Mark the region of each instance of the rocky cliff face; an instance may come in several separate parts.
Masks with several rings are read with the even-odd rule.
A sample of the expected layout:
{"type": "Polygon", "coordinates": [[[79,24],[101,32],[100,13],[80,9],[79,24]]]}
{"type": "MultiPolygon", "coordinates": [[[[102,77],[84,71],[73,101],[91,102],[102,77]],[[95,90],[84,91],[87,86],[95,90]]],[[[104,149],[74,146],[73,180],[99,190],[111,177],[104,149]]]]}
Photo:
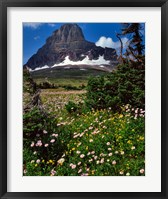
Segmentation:
{"type": "MultiPolygon", "coordinates": [[[[80,27],[76,24],[65,24],[59,29],[53,32],[53,34],[46,40],[46,44],[41,48],[30,58],[26,64],[29,68],[33,70],[37,68],[40,68],[44,66],[48,66],[49,67],[58,65],[62,63],[64,63],[65,59],[68,60],[67,59],[74,63],[76,62],[79,63],[83,60],[87,60],[86,59],[90,61],[94,60],[98,60],[101,56],[105,60],[107,60],[109,65],[113,66],[115,65],[117,61],[117,57],[115,49],[98,47],[93,43],[85,40],[83,33],[80,27]]],[[[88,63],[91,64],[91,62],[88,63]]]]}

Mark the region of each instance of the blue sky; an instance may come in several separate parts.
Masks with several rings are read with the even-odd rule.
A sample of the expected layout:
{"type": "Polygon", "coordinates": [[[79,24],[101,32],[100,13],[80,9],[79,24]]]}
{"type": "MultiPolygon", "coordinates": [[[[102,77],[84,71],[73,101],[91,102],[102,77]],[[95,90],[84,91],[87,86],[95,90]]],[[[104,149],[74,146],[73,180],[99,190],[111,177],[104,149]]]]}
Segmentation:
{"type": "MultiPolygon", "coordinates": [[[[38,49],[44,45],[47,38],[51,35],[53,31],[60,28],[64,23],[23,23],[23,64],[25,64],[32,55],[36,53],[38,49]]],[[[106,47],[110,47],[114,48],[118,51],[120,46],[120,42],[118,40],[116,36],[116,33],[121,33],[121,29],[122,25],[119,23],[77,23],[81,28],[85,37],[86,40],[89,41],[93,42],[98,46],[106,47]]],[[[125,36],[122,39],[126,47],[126,43],[127,44],[129,39],[125,36]]],[[[141,33],[144,35],[144,32],[141,33]]]]}

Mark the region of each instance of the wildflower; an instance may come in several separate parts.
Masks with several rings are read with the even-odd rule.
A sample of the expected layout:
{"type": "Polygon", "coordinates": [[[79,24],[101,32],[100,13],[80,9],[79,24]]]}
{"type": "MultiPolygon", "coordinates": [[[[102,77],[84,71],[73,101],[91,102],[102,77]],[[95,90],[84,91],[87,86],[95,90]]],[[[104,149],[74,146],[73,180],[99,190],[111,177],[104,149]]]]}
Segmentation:
{"type": "Polygon", "coordinates": [[[104,138],[104,135],[101,137],[104,138]]]}
{"type": "Polygon", "coordinates": [[[62,165],[65,160],[64,158],[60,158],[57,162],[58,162],[58,164],[62,165]]]}
{"type": "Polygon", "coordinates": [[[80,134],[80,136],[81,138],[84,134],[84,132],[80,134]]]}
{"type": "Polygon", "coordinates": [[[88,157],[91,153],[89,152],[87,153],[88,157]]]}
{"type": "Polygon", "coordinates": [[[124,155],[125,152],[123,151],[119,152],[122,154],[120,155],[124,155]]]}
{"type": "Polygon", "coordinates": [[[53,163],[53,160],[49,160],[49,163],[53,163]]]}
{"type": "Polygon", "coordinates": [[[122,118],[124,116],[121,114],[120,113],[119,118],[122,118]]]}
{"type": "Polygon", "coordinates": [[[104,156],[103,152],[102,154],[101,152],[100,157],[104,156]]]}
{"type": "Polygon", "coordinates": [[[33,147],[34,146],[34,142],[32,142],[30,146],[33,147]]]}
{"type": "Polygon", "coordinates": [[[36,137],[40,137],[40,134],[36,134],[36,137]]]}
{"type": "Polygon", "coordinates": [[[37,158],[36,163],[40,163],[40,159],[38,159],[37,158]]]}
{"type": "Polygon", "coordinates": [[[74,169],[76,168],[76,165],[72,165],[71,168],[74,169]]]}
{"type": "Polygon", "coordinates": [[[125,107],[127,110],[129,108],[129,104],[126,104],[125,107]]]}
{"type": "Polygon", "coordinates": [[[23,173],[26,174],[27,172],[26,168],[25,170],[24,168],[23,173]]]}
{"type": "Polygon", "coordinates": [[[80,142],[77,144],[78,148],[81,144],[81,142],[80,142]]]}
{"type": "Polygon", "coordinates": [[[142,136],[139,137],[140,140],[144,140],[144,137],[142,136]]]}
{"type": "Polygon", "coordinates": [[[144,169],[140,169],[140,173],[143,174],[145,170],[144,169]]]}
{"type": "Polygon", "coordinates": [[[46,143],[44,146],[44,147],[48,147],[49,144],[46,143]]]}
{"type": "Polygon", "coordinates": [[[72,148],[72,151],[76,150],[74,149],[76,148],[72,148]]]}
{"type": "Polygon", "coordinates": [[[118,154],[118,151],[115,151],[115,154],[118,154]]]}
{"type": "Polygon", "coordinates": [[[41,140],[38,140],[36,144],[36,146],[40,146],[38,147],[42,146],[42,144],[41,140]]]}
{"type": "Polygon", "coordinates": [[[81,165],[81,162],[78,162],[78,166],[81,165]]]}
{"type": "Polygon", "coordinates": [[[99,156],[95,156],[94,159],[96,160],[98,157],[99,156]]]}
{"type": "Polygon", "coordinates": [[[107,142],[106,145],[110,145],[110,142],[107,142]]]}
{"type": "Polygon", "coordinates": [[[84,173],[82,174],[80,175],[82,176],[88,176],[88,173],[84,173]]]}
{"type": "Polygon", "coordinates": [[[100,163],[99,159],[97,162],[96,160],[96,164],[99,164],[100,163]]]}
{"type": "Polygon", "coordinates": [[[107,163],[108,162],[111,160],[107,159],[107,163]]]}
{"type": "Polygon", "coordinates": [[[135,146],[132,146],[131,149],[134,150],[135,148],[135,146]]]}
{"type": "Polygon", "coordinates": [[[126,173],[126,176],[130,176],[130,173],[126,173]]]}
{"type": "Polygon", "coordinates": [[[110,148],[108,148],[108,150],[113,150],[110,148]]]}
{"type": "Polygon", "coordinates": [[[46,161],[43,159],[42,162],[43,163],[46,161]]]}
{"type": "Polygon", "coordinates": [[[77,155],[78,154],[82,153],[80,151],[76,151],[77,155]]]}
{"type": "Polygon", "coordinates": [[[119,174],[122,175],[125,173],[122,171],[120,171],[119,174]]]}
{"type": "Polygon", "coordinates": [[[53,137],[58,137],[58,134],[52,134],[53,137]]]}
{"type": "Polygon", "coordinates": [[[92,151],[91,154],[95,154],[95,151],[92,151]]]}
{"type": "Polygon", "coordinates": [[[130,144],[131,144],[131,140],[128,140],[127,143],[130,144]]]}
{"type": "Polygon", "coordinates": [[[89,162],[92,162],[93,160],[94,159],[89,159],[89,162]]]}
{"type": "Polygon", "coordinates": [[[36,160],[31,160],[31,163],[34,163],[35,161],[36,160]]]}
{"type": "Polygon", "coordinates": [[[56,172],[53,168],[50,173],[50,176],[54,176],[56,173],[56,172]]]}
{"type": "Polygon", "coordinates": [[[55,139],[53,139],[49,142],[54,143],[55,141],[55,139]]]}
{"type": "Polygon", "coordinates": [[[79,169],[78,173],[81,173],[82,171],[82,169],[79,169]]]}
{"type": "Polygon", "coordinates": [[[109,153],[108,156],[112,156],[112,153],[109,153]]]}
{"type": "Polygon", "coordinates": [[[112,162],[113,165],[116,165],[116,161],[114,159],[112,162]]]}
{"type": "Polygon", "coordinates": [[[70,163],[70,167],[74,164],[70,163]]]}
{"type": "Polygon", "coordinates": [[[45,130],[43,130],[43,133],[45,134],[49,133],[45,130]]]}
{"type": "Polygon", "coordinates": [[[76,138],[80,135],[76,134],[78,135],[74,135],[73,138],[76,138]]]}
{"type": "Polygon", "coordinates": [[[37,165],[39,164],[35,164],[35,167],[39,166],[37,165]]]}
{"type": "Polygon", "coordinates": [[[93,170],[91,171],[92,175],[95,173],[95,170],[93,170]]]}
{"type": "Polygon", "coordinates": [[[92,130],[94,128],[91,126],[90,125],[89,130],[92,130]]]}
{"type": "Polygon", "coordinates": [[[86,171],[89,171],[90,169],[91,168],[87,168],[86,171]]]}
{"type": "Polygon", "coordinates": [[[104,158],[102,158],[100,162],[101,163],[103,164],[104,162],[104,158]]]}
{"type": "Polygon", "coordinates": [[[34,151],[33,153],[34,155],[37,154],[37,151],[34,151]]]}
{"type": "Polygon", "coordinates": [[[80,158],[84,158],[85,156],[86,155],[82,154],[81,153],[80,158]]]}
{"type": "Polygon", "coordinates": [[[93,142],[93,139],[90,139],[89,142],[93,142]]]}

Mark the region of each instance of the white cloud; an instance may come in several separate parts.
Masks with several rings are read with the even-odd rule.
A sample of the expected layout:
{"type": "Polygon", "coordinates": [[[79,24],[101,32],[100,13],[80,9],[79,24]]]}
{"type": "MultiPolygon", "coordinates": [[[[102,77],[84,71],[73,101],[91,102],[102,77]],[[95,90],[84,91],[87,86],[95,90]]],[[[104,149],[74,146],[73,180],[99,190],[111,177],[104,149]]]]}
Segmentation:
{"type": "Polygon", "coordinates": [[[36,40],[40,39],[40,36],[36,36],[35,35],[34,40],[36,40]]]}
{"type": "MultiPolygon", "coordinates": [[[[96,46],[100,46],[104,48],[106,47],[113,48],[117,50],[120,49],[121,45],[120,41],[118,41],[114,42],[112,38],[108,37],[107,39],[105,36],[101,36],[97,42],[96,43],[95,42],[96,46]]],[[[124,49],[128,46],[129,42],[129,39],[126,37],[125,37],[121,38],[121,39],[123,43],[123,47],[124,49]]]]}
{"type": "Polygon", "coordinates": [[[48,26],[53,27],[57,26],[56,25],[55,23],[48,23],[48,26]]]}
{"type": "Polygon", "coordinates": [[[30,23],[28,22],[24,22],[23,25],[25,27],[32,28],[33,29],[37,29],[40,25],[41,27],[42,23],[38,23],[34,22],[30,23]]]}

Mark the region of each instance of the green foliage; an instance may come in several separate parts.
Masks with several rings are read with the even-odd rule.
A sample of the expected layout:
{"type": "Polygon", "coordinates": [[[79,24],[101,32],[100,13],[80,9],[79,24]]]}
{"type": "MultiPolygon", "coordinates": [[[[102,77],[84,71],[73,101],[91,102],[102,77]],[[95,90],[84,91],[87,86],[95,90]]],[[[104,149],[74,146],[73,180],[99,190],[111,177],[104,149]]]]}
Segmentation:
{"type": "MultiPolygon", "coordinates": [[[[45,134],[44,138],[38,137],[35,143],[41,139],[43,143],[49,143],[48,152],[45,152],[43,145],[41,147],[31,146],[32,151],[25,149],[24,154],[27,173],[25,175],[46,175],[69,176],[81,176],[85,175],[94,176],[120,176],[127,175],[134,176],[145,175],[144,168],[145,170],[145,135],[144,116],[142,113],[141,117],[135,118],[128,111],[121,114],[117,113],[113,114],[110,109],[106,110],[88,112],[84,115],[82,115],[74,120],[72,116],[71,122],[59,126],[56,135],[49,132],[45,134]],[[49,141],[54,138],[55,140],[54,144],[49,141]],[[43,153],[39,151],[43,149],[43,153]],[[40,160],[40,162],[36,162],[40,160]]],[[[60,120],[66,122],[65,117],[60,120]]]]}
{"type": "Polygon", "coordinates": [[[68,101],[68,102],[65,106],[66,109],[68,113],[73,114],[71,113],[78,114],[84,114],[88,111],[88,107],[86,107],[85,103],[79,102],[80,103],[76,103],[72,101],[68,101]]]}
{"type": "Polygon", "coordinates": [[[54,117],[50,115],[46,115],[39,111],[38,107],[34,107],[31,111],[28,112],[23,115],[23,126],[24,148],[24,163],[26,164],[26,168],[30,172],[26,175],[33,175],[33,172],[36,172],[38,176],[39,175],[44,175],[52,169],[48,169],[55,164],[57,164],[57,161],[63,154],[67,144],[71,138],[71,133],[67,132],[67,131],[66,127],[61,127],[58,129],[57,123],[57,119],[54,117]],[[34,164],[29,163],[33,160],[34,160],[34,164]],[[34,171],[32,172],[33,167],[34,171]]]}
{"type": "Polygon", "coordinates": [[[113,111],[120,111],[120,107],[123,105],[129,104],[134,107],[141,107],[143,110],[145,107],[145,72],[144,68],[140,68],[137,66],[132,65],[128,65],[124,64],[126,65],[119,65],[117,69],[110,74],[105,76],[91,78],[88,82],[86,103],[90,108],[99,109],[104,109],[108,107],[111,107],[113,111]]]}
{"type": "Polygon", "coordinates": [[[26,69],[24,69],[23,72],[23,83],[24,81],[23,87],[23,91],[28,93],[32,95],[33,94],[34,94],[37,88],[36,85],[36,83],[35,83],[30,75],[29,71],[26,69]]]}
{"type": "Polygon", "coordinates": [[[70,113],[76,112],[78,109],[78,105],[75,103],[71,101],[69,101],[65,106],[66,110],[70,113]]]}
{"type": "Polygon", "coordinates": [[[52,88],[50,89],[54,88],[58,88],[59,87],[54,84],[47,81],[43,81],[45,82],[40,82],[42,83],[38,84],[38,88],[45,89],[52,88]]]}

